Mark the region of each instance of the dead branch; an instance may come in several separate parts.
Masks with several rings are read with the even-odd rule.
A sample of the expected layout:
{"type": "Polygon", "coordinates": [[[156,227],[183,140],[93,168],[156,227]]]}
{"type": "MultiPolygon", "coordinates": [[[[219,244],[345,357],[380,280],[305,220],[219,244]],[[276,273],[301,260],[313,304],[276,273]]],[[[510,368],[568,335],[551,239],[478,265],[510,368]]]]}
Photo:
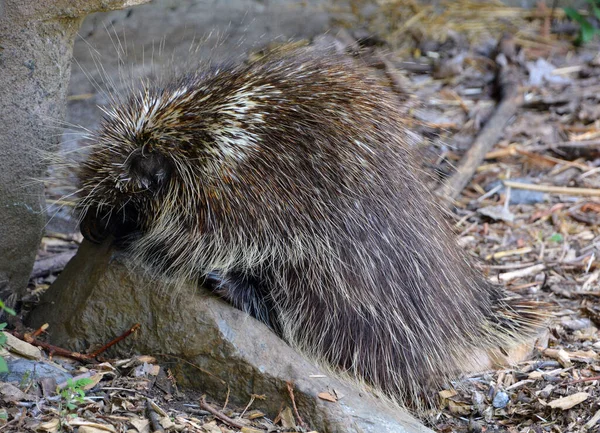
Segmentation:
{"type": "Polygon", "coordinates": [[[523,97],[518,88],[518,83],[512,68],[507,66],[499,68],[499,78],[501,93],[501,99],[495,110],[482,129],[469,150],[464,156],[454,174],[438,189],[437,194],[442,200],[444,204],[449,205],[461,192],[469,182],[476,170],[492,147],[497,143],[503,132],[505,127],[514,115],[523,102],[523,97]]]}

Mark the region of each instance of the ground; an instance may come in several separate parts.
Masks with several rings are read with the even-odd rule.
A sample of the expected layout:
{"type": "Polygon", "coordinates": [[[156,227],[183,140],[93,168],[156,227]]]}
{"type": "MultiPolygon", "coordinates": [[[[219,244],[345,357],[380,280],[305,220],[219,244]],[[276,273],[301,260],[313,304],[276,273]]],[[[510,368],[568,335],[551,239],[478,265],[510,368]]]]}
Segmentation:
{"type": "MultiPolygon", "coordinates": [[[[600,108],[600,59],[597,40],[576,48],[573,43],[579,27],[566,20],[563,11],[542,6],[532,12],[491,3],[456,1],[435,9],[409,1],[382,1],[377,9],[367,8],[358,0],[348,10],[340,7],[339,32],[331,32],[309,43],[331,43],[368,64],[407,104],[406,125],[421,137],[417,145],[433,191],[457,178],[456,172],[474,172],[454,200],[446,200],[453,190],[445,190],[442,200],[465,253],[473,256],[490,279],[506,286],[514,294],[541,301],[548,313],[548,329],[530,348],[525,360],[459,380],[440,392],[439,408],[425,415],[425,422],[435,431],[583,432],[600,430],[600,308],[597,301],[600,296],[600,108]],[[468,159],[467,149],[478,146],[484,159],[468,159]]],[[[0,431],[20,431],[35,427],[44,431],[57,431],[61,422],[67,421],[71,429],[83,422],[112,423],[117,431],[147,431],[149,422],[155,431],[162,418],[164,430],[220,432],[277,429],[290,430],[300,422],[291,407],[283,409],[278,419],[268,420],[249,408],[227,408],[226,402],[200,403],[200,397],[178,389],[158,357],[145,358],[70,365],[92,379],[81,392],[85,397],[78,401],[78,386],[64,385],[65,395],[33,404],[20,394],[8,405],[5,425],[0,417],[0,431]],[[219,421],[208,410],[218,407],[219,421]],[[157,406],[147,407],[151,397],[157,406]]],[[[51,282],[77,247],[77,234],[46,233],[31,286],[31,300],[51,282]]],[[[101,431],[106,427],[89,425],[87,431],[101,431]]]]}

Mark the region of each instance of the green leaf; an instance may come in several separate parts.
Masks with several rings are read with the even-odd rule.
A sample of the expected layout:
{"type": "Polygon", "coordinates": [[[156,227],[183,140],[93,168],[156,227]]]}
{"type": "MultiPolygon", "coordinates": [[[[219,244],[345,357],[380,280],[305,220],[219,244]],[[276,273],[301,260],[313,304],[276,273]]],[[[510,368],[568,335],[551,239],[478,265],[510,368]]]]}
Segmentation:
{"type": "Polygon", "coordinates": [[[559,233],[554,233],[548,240],[552,242],[563,242],[563,236],[559,233]]]}
{"type": "Polygon", "coordinates": [[[76,381],[75,386],[76,387],[81,388],[79,387],[84,387],[88,385],[93,383],[93,380],[90,378],[81,378],[76,381]]]}
{"type": "Polygon", "coordinates": [[[571,19],[581,24],[583,22],[587,22],[587,18],[586,18],[578,12],[575,8],[570,7],[567,7],[563,8],[565,14],[571,19]]]}
{"type": "Polygon", "coordinates": [[[15,310],[14,310],[11,308],[4,306],[1,308],[7,313],[10,315],[15,316],[16,314],[15,310]]]}
{"type": "Polygon", "coordinates": [[[6,343],[7,339],[6,334],[5,336],[2,332],[0,335],[0,347],[3,347],[6,343]]]}
{"type": "MultiPolygon", "coordinates": [[[[582,15],[575,9],[570,7],[567,7],[563,9],[566,15],[572,20],[577,22],[580,26],[580,32],[577,39],[575,41],[575,45],[581,45],[590,42],[594,38],[595,34],[600,31],[594,27],[587,18],[582,15]]],[[[599,16],[600,14],[600,10],[594,5],[594,12],[595,14],[597,9],[599,16]]]]}
{"type": "Polygon", "coordinates": [[[6,329],[7,323],[3,322],[5,323],[0,323],[0,330],[3,330],[5,327],[6,329]]]}
{"type": "Polygon", "coordinates": [[[5,373],[9,371],[8,369],[8,365],[5,359],[4,358],[0,356],[0,373],[5,373]]]}
{"type": "Polygon", "coordinates": [[[585,44],[589,42],[593,39],[595,35],[598,31],[599,30],[595,28],[589,23],[585,24],[587,25],[581,25],[580,31],[580,35],[578,39],[580,39],[580,45],[585,44]]]}
{"type": "Polygon", "coordinates": [[[598,1],[596,0],[587,0],[587,2],[591,7],[593,13],[596,18],[600,20],[600,9],[598,6],[598,1]]]}

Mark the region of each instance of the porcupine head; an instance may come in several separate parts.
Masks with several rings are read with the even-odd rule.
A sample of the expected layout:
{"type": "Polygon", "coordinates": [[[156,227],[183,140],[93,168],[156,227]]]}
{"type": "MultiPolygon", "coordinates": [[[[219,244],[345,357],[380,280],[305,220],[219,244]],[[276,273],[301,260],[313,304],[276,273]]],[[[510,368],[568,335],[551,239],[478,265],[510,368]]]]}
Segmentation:
{"type": "Polygon", "coordinates": [[[83,235],[96,242],[109,236],[133,260],[168,280],[204,282],[234,305],[268,324],[294,347],[402,403],[414,403],[448,379],[472,367],[474,352],[512,345],[536,325],[538,318],[527,302],[508,298],[503,290],[488,283],[456,247],[415,166],[397,100],[360,67],[335,58],[300,50],[284,55],[274,54],[250,64],[199,71],[142,86],[130,95],[104,109],[103,123],[92,139],[90,157],[80,166],[78,207],[83,235]]]}

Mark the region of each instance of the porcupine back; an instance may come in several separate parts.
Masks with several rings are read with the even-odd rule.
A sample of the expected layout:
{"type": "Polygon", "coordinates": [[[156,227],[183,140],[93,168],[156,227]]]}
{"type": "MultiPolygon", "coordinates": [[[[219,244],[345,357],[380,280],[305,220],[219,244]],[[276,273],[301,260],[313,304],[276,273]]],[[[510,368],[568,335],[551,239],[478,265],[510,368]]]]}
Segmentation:
{"type": "Polygon", "coordinates": [[[189,74],[160,84],[148,84],[122,104],[108,108],[93,151],[80,173],[82,196],[79,208],[87,218],[113,220],[112,234],[128,239],[126,248],[133,260],[174,281],[202,281],[235,305],[270,325],[286,340],[300,350],[370,384],[395,400],[415,404],[427,389],[432,389],[470,365],[474,351],[512,344],[533,329],[538,318],[527,302],[512,299],[477,273],[448,234],[449,230],[420,176],[395,96],[374,81],[364,69],[340,59],[298,50],[287,55],[273,54],[252,64],[189,74]]]}

